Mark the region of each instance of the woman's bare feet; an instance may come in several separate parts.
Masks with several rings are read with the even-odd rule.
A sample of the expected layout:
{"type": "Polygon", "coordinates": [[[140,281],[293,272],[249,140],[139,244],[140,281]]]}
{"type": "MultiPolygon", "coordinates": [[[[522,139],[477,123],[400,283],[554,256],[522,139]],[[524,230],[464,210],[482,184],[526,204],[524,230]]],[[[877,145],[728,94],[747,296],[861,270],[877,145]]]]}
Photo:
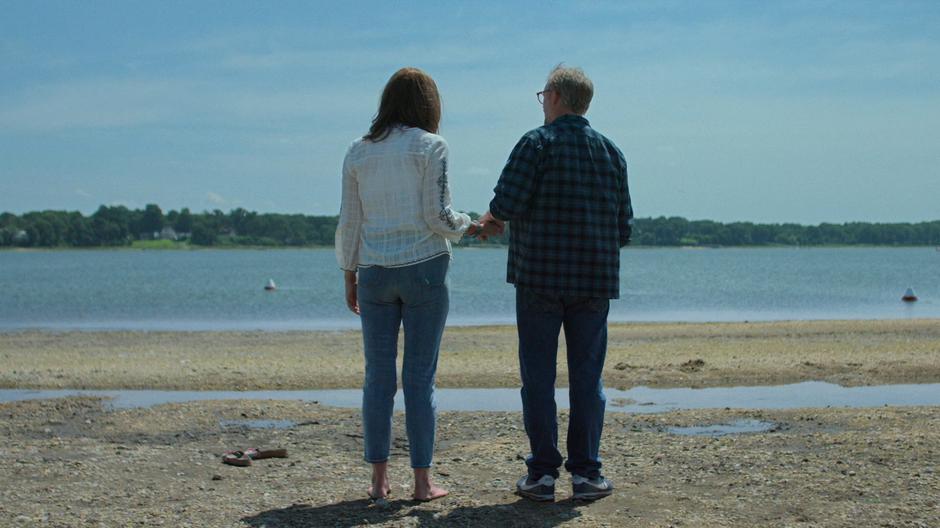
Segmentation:
{"type": "Polygon", "coordinates": [[[431,480],[429,468],[416,468],[414,471],[415,482],[414,499],[420,501],[429,501],[443,497],[449,494],[449,491],[434,485],[431,480]]]}
{"type": "Polygon", "coordinates": [[[390,487],[387,470],[387,462],[373,464],[372,484],[368,489],[368,494],[370,498],[374,500],[387,498],[390,492],[390,487]]]}

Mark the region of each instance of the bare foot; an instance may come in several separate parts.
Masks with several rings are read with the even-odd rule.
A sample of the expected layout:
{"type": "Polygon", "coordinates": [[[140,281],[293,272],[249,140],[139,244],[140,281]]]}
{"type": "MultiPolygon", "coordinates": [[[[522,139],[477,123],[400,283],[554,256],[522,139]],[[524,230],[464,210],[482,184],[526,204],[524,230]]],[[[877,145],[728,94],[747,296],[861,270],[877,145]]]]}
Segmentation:
{"type": "Polygon", "coordinates": [[[413,496],[415,500],[424,502],[434,500],[448,495],[449,491],[432,484],[429,487],[421,486],[422,490],[417,488],[413,496]]]}
{"type": "Polygon", "coordinates": [[[375,500],[387,498],[390,492],[390,487],[387,470],[387,462],[373,464],[372,484],[368,489],[368,494],[371,499],[375,500]]]}
{"type": "Polygon", "coordinates": [[[429,469],[425,468],[414,468],[415,488],[413,498],[419,501],[431,501],[449,495],[448,491],[433,484],[431,480],[429,469]]]}
{"type": "Polygon", "coordinates": [[[368,488],[368,494],[370,498],[374,500],[379,499],[387,498],[390,493],[390,487],[386,482],[384,486],[379,486],[373,485],[368,488]],[[376,489],[380,489],[378,493],[375,492],[376,489]]]}

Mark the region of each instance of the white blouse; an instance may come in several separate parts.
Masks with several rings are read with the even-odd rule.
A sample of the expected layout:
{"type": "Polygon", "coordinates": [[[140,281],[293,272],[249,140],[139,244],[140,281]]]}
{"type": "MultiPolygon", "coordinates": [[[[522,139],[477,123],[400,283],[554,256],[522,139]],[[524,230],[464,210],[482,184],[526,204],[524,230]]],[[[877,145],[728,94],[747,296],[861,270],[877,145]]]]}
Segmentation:
{"type": "Polygon", "coordinates": [[[471,224],[470,217],[451,208],[447,169],[448,146],[444,138],[417,128],[396,126],[383,141],[375,142],[359,138],[349,147],[343,164],[342,183],[342,203],[335,239],[335,248],[338,264],[344,270],[354,271],[360,266],[400,267],[422,262],[451,251],[451,241],[458,241],[471,224]]]}

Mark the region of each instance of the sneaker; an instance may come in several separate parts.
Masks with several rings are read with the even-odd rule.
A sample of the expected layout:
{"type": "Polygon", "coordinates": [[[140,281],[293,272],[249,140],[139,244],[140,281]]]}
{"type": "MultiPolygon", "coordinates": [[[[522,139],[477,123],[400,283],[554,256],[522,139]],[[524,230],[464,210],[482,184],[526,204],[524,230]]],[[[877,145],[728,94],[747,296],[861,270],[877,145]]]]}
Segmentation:
{"type": "Polygon", "coordinates": [[[550,475],[545,475],[537,480],[533,480],[528,475],[523,477],[517,482],[516,489],[516,493],[521,496],[536,501],[554,501],[554,485],[555,479],[550,475]]]}
{"type": "Polygon", "coordinates": [[[614,488],[611,482],[601,476],[595,479],[588,479],[579,475],[572,475],[573,492],[572,499],[577,500],[593,501],[607,496],[612,494],[614,488]]]}

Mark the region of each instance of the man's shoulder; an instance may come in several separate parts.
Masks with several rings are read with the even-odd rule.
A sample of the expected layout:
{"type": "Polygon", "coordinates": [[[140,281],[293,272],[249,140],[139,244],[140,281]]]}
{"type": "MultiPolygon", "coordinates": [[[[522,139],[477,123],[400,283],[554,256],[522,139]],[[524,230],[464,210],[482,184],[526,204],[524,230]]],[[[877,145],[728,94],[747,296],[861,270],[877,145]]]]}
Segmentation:
{"type": "Polygon", "coordinates": [[[589,124],[586,124],[585,126],[578,128],[584,133],[593,137],[600,141],[613,146],[616,146],[613,141],[604,134],[589,124]]]}
{"type": "Polygon", "coordinates": [[[545,125],[528,131],[522,135],[516,144],[510,157],[529,156],[541,151],[549,141],[549,135],[545,125]]]}
{"type": "Polygon", "coordinates": [[[589,127],[587,129],[587,133],[594,137],[598,142],[602,143],[607,151],[617,155],[617,156],[623,160],[624,156],[621,150],[614,141],[602,133],[593,128],[589,127]]]}
{"type": "Polygon", "coordinates": [[[542,125],[542,126],[532,129],[528,131],[522,136],[521,140],[525,140],[537,142],[541,142],[551,136],[552,132],[549,125],[542,125]]]}

